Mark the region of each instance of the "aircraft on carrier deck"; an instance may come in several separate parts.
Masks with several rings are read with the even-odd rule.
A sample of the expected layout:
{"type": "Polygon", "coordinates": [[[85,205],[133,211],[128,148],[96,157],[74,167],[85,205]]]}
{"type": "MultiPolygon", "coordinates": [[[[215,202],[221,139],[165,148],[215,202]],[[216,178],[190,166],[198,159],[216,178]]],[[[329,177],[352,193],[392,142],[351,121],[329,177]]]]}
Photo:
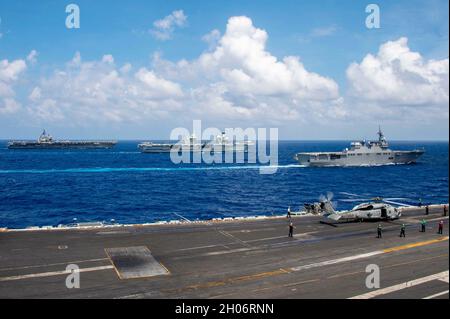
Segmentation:
{"type": "Polygon", "coordinates": [[[397,200],[409,200],[406,198],[388,198],[376,197],[367,199],[355,194],[341,193],[342,194],[352,195],[351,198],[338,200],[344,202],[363,202],[355,206],[350,210],[336,211],[336,203],[333,199],[333,193],[328,192],[326,196],[321,195],[319,202],[304,204],[304,211],[298,212],[289,212],[290,214],[297,215],[311,214],[325,217],[325,219],[337,222],[338,221],[359,221],[382,220],[394,220],[400,218],[401,214],[400,210],[393,205],[407,207],[412,205],[399,202],[397,200]]]}
{"type": "Polygon", "coordinates": [[[356,221],[379,220],[394,220],[400,218],[401,214],[399,210],[395,207],[387,203],[383,202],[383,198],[374,198],[371,202],[363,203],[356,206],[348,211],[335,211],[333,210],[323,216],[334,221],[356,221]]]}

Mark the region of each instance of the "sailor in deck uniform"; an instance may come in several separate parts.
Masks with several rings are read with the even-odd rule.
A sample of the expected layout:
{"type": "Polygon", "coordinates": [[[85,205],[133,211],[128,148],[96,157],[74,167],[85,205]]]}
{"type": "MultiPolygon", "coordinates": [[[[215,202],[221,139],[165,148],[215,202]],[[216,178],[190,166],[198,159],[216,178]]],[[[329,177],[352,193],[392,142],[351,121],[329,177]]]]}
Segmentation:
{"type": "Polygon", "coordinates": [[[290,222],[289,227],[289,233],[288,237],[293,237],[293,231],[294,227],[292,222],[290,222]]]}
{"type": "Polygon", "coordinates": [[[382,238],[382,227],[380,223],[377,228],[377,238],[382,238]]]}
{"type": "Polygon", "coordinates": [[[421,232],[426,232],[426,221],[424,218],[421,222],[421,232]]]}
{"type": "Polygon", "coordinates": [[[402,224],[400,232],[400,237],[406,237],[405,234],[405,224],[402,224]]]}

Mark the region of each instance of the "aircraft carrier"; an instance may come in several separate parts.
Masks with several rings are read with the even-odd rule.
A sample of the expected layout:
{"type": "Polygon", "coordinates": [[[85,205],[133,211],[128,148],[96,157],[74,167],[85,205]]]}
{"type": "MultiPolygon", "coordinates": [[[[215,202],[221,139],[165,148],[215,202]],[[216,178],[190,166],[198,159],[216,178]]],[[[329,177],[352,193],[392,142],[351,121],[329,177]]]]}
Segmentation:
{"type": "Polygon", "coordinates": [[[297,153],[294,157],[301,165],[310,166],[368,166],[392,164],[408,164],[416,162],[418,158],[426,152],[422,149],[418,149],[407,151],[391,150],[385,137],[380,128],[378,132],[379,137],[378,141],[372,141],[368,142],[364,141],[360,141],[352,142],[350,149],[347,148],[340,152],[323,152],[297,153]]]}
{"type": "Polygon", "coordinates": [[[286,216],[272,217],[238,218],[194,222],[186,219],[153,225],[113,225],[106,227],[99,224],[80,224],[75,228],[44,228],[21,230],[0,229],[0,298],[252,298],[449,298],[449,251],[448,220],[442,205],[432,205],[427,215],[424,207],[402,208],[402,217],[398,221],[382,221],[383,238],[376,239],[377,223],[344,223],[331,226],[320,222],[320,216],[291,217],[295,227],[293,239],[287,237],[289,220],[286,216]],[[366,288],[366,266],[374,264],[380,268],[380,288],[366,288]],[[66,281],[72,273],[68,265],[77,265],[80,277],[79,288],[68,288],[66,281]],[[427,219],[427,229],[425,233],[419,231],[421,219],[427,219]],[[399,237],[400,225],[406,224],[406,238],[399,237]],[[444,221],[444,234],[436,233],[439,221],[444,221]]]}
{"type": "Polygon", "coordinates": [[[40,136],[36,141],[12,141],[8,143],[8,148],[11,149],[65,149],[70,148],[83,149],[90,148],[88,149],[99,148],[110,148],[114,147],[118,143],[115,141],[89,141],[59,140],[54,140],[52,136],[46,133],[45,129],[40,136]]]}
{"type": "Polygon", "coordinates": [[[172,151],[179,151],[184,150],[194,152],[225,153],[223,152],[248,152],[249,148],[256,144],[252,141],[230,141],[229,137],[223,131],[221,134],[216,136],[213,140],[205,143],[199,141],[195,135],[192,135],[184,138],[177,143],[165,143],[145,142],[138,144],[138,149],[143,153],[168,153],[172,151]]]}

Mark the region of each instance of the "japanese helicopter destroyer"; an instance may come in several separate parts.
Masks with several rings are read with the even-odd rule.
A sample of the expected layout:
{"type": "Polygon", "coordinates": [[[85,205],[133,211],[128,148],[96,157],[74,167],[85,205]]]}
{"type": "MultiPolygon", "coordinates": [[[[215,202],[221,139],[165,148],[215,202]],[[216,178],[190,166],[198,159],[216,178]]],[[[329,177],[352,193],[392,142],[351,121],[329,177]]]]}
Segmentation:
{"type": "Polygon", "coordinates": [[[352,142],[350,149],[347,148],[340,152],[325,152],[299,153],[295,154],[294,159],[298,161],[300,165],[311,166],[316,166],[320,167],[327,166],[368,166],[392,164],[408,164],[416,162],[419,157],[425,153],[424,149],[418,149],[405,151],[395,150],[391,150],[387,141],[380,127],[378,133],[378,141],[360,141],[352,142]]]}

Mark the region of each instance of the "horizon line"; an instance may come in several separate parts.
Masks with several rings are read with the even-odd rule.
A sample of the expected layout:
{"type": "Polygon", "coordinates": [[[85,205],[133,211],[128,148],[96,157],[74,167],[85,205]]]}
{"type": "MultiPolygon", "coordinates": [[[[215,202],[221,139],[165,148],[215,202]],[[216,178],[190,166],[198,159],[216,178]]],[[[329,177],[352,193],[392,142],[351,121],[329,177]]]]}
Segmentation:
{"type": "MultiPolygon", "coordinates": [[[[143,139],[141,138],[135,138],[117,139],[111,138],[107,139],[101,138],[95,138],[85,139],[81,138],[75,139],[64,138],[56,140],[62,141],[66,140],[75,141],[79,140],[88,141],[98,140],[101,141],[108,141],[113,140],[118,142],[122,142],[145,141],[177,141],[175,140],[166,139],[150,138],[143,139]]],[[[279,139],[277,140],[283,142],[306,141],[304,142],[312,141],[310,142],[319,141],[361,141],[359,140],[373,141],[370,139],[348,139],[344,138],[340,139],[333,138],[303,139],[291,139],[279,139]]],[[[391,139],[388,141],[401,142],[449,142],[449,139],[433,138],[429,139],[391,139]]],[[[24,140],[25,141],[33,141],[37,138],[0,138],[0,141],[4,142],[24,140]]],[[[272,141],[270,138],[266,141],[272,141]]]]}

